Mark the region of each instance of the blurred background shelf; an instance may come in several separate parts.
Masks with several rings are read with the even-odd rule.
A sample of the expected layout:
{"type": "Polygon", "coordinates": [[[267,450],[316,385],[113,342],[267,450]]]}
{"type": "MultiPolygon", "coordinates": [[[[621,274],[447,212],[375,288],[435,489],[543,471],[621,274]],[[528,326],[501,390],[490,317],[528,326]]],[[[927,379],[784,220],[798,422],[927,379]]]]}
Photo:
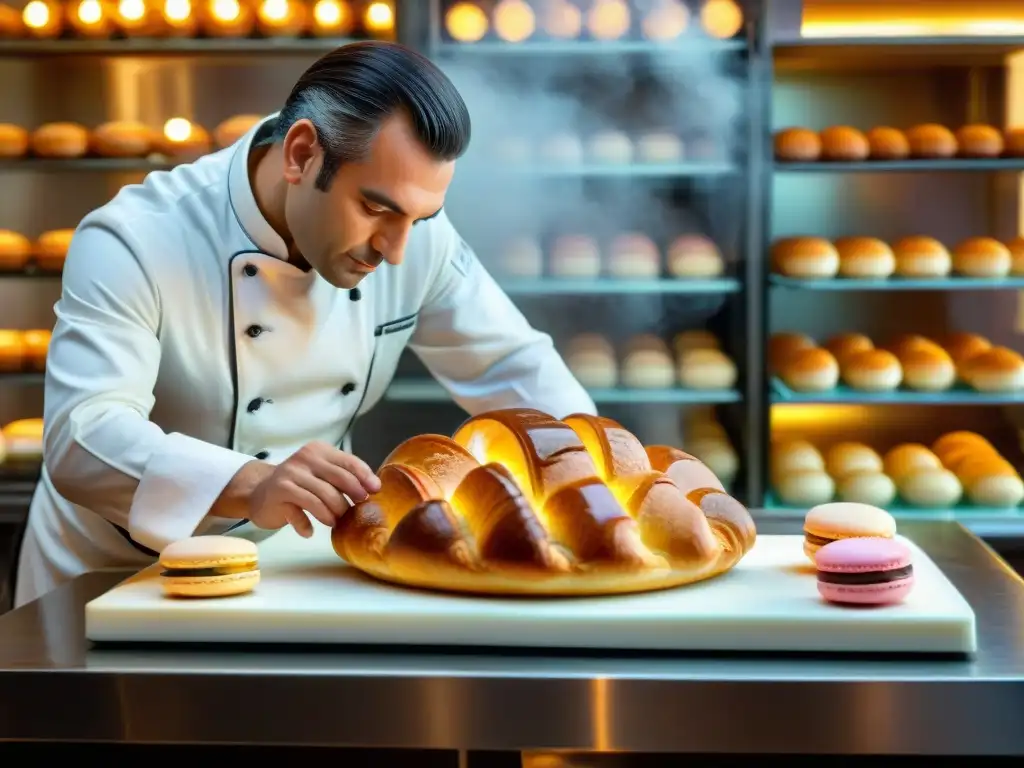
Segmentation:
{"type": "Polygon", "coordinates": [[[50,270],[42,270],[32,264],[23,269],[6,269],[0,268],[0,279],[21,279],[21,278],[42,280],[46,279],[55,280],[59,280],[62,275],[62,271],[50,270]]]}
{"type": "Polygon", "coordinates": [[[985,290],[1024,290],[1024,277],[1016,277],[991,279],[956,277],[933,279],[890,278],[886,279],[860,279],[840,278],[807,280],[787,277],[773,274],[769,276],[769,283],[775,287],[795,290],[818,291],[962,291],[985,290]]]}
{"type": "Polygon", "coordinates": [[[727,278],[707,280],[669,279],[643,280],[630,280],[609,278],[594,280],[573,280],[561,278],[540,278],[525,280],[503,279],[499,281],[502,287],[509,295],[524,296],[569,295],[607,295],[630,294],[658,295],[731,294],[740,292],[743,288],[739,279],[727,278]]]}
{"type": "Polygon", "coordinates": [[[902,388],[891,392],[870,392],[858,390],[842,385],[833,390],[822,392],[800,392],[793,390],[780,380],[773,377],[771,381],[771,403],[776,404],[866,404],[907,405],[1024,405],[1024,392],[992,393],[978,392],[967,387],[959,386],[943,392],[920,392],[902,388]]]}
{"type": "Polygon", "coordinates": [[[57,159],[53,158],[30,158],[10,160],[0,160],[0,172],[36,173],[64,173],[87,172],[110,173],[146,173],[158,170],[168,170],[185,161],[173,161],[165,159],[130,158],[90,158],[57,159]]]}
{"type": "Polygon", "coordinates": [[[636,41],[599,41],[589,40],[510,43],[498,41],[485,41],[464,43],[444,42],[437,44],[434,50],[439,57],[466,56],[504,56],[508,57],[531,56],[597,56],[636,55],[674,57],[685,57],[689,54],[700,55],[715,53],[746,52],[749,46],[744,39],[720,40],[706,37],[688,36],[666,42],[636,41]]]}
{"type": "MultiPolygon", "coordinates": [[[[613,388],[609,389],[587,389],[596,404],[717,404],[736,403],[742,400],[741,393],[734,391],[708,391],[686,390],[678,388],[666,389],[640,389],[613,388]]],[[[450,402],[451,398],[446,390],[439,384],[431,379],[417,380],[394,381],[385,393],[385,399],[394,402],[450,402]]]]}
{"type": "Polygon", "coordinates": [[[733,175],[741,169],[732,163],[694,161],[685,163],[669,164],[610,164],[606,165],[588,164],[577,166],[567,166],[551,165],[547,166],[497,167],[494,172],[502,175],[521,176],[580,178],[663,179],[733,175]]]}
{"type": "Polygon", "coordinates": [[[260,37],[238,39],[220,38],[134,38],[106,39],[0,40],[0,58],[43,58],[67,56],[150,56],[154,57],[185,56],[246,56],[307,55],[327,52],[352,40],[345,38],[311,38],[260,37]]]}
{"type": "Polygon", "coordinates": [[[0,372],[0,385],[6,384],[11,385],[39,385],[44,383],[45,379],[45,373],[41,372],[0,372]]]}
{"type": "Polygon", "coordinates": [[[916,160],[888,161],[870,160],[855,162],[791,162],[775,161],[774,168],[776,173],[831,174],[836,173],[848,174],[858,173],[923,173],[946,172],[1017,172],[1024,171],[1024,158],[975,159],[959,158],[953,158],[946,160],[916,160]]]}

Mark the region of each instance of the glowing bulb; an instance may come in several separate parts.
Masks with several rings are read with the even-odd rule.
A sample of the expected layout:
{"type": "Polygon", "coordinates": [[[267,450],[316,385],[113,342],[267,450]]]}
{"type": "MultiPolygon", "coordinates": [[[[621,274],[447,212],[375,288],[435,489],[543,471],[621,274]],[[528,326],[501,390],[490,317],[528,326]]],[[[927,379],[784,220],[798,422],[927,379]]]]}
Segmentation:
{"type": "Polygon", "coordinates": [[[183,22],[187,20],[191,13],[191,4],[190,0],[166,0],[164,7],[164,16],[169,20],[173,22],[183,22]]]}
{"type": "Polygon", "coordinates": [[[447,29],[452,38],[460,42],[477,42],[485,36],[489,25],[487,17],[483,10],[472,2],[458,2],[449,8],[445,20],[447,29]]]}
{"type": "Polygon", "coordinates": [[[27,27],[36,29],[44,27],[50,22],[50,10],[48,5],[40,0],[32,0],[23,8],[23,21],[27,27]]]}
{"type": "Polygon", "coordinates": [[[211,11],[214,17],[218,20],[228,22],[236,20],[239,17],[241,10],[238,0],[213,0],[211,11]]]}
{"type": "Polygon", "coordinates": [[[533,10],[524,0],[500,0],[493,13],[495,29],[498,35],[505,41],[516,43],[521,42],[529,38],[535,32],[535,18],[533,10]]]}
{"type": "Polygon", "coordinates": [[[342,11],[339,3],[334,0],[319,0],[314,7],[314,19],[319,26],[330,27],[338,25],[341,21],[342,15],[342,11]]]}
{"type": "Polygon", "coordinates": [[[367,8],[365,14],[365,23],[368,29],[376,31],[390,29],[394,23],[394,15],[391,6],[385,2],[373,2],[367,8]]]}
{"type": "Polygon", "coordinates": [[[98,0],[82,0],[78,7],[77,12],[78,19],[85,24],[97,24],[102,18],[102,9],[98,0]]]}
{"type": "Polygon", "coordinates": [[[289,7],[288,0],[264,0],[261,9],[261,14],[264,19],[271,21],[282,21],[288,18],[289,12],[289,7]]]}
{"type": "Polygon", "coordinates": [[[588,26],[592,35],[596,38],[602,40],[613,40],[621,37],[629,31],[630,25],[630,8],[623,0],[594,0],[594,4],[590,9],[588,15],[588,26]]]}
{"type": "Polygon", "coordinates": [[[743,12],[733,0],[707,0],[701,10],[701,20],[705,30],[712,36],[721,39],[727,39],[733,37],[741,30],[743,23],[743,12]]]}
{"type": "Polygon", "coordinates": [[[684,33],[689,22],[689,11],[687,7],[677,0],[662,0],[660,4],[649,11],[642,21],[642,28],[644,36],[652,40],[671,40],[684,33]]]}
{"type": "Polygon", "coordinates": [[[118,8],[118,14],[124,19],[130,21],[138,21],[142,20],[145,14],[145,5],[144,0],[120,0],[118,8]]]}
{"type": "Polygon", "coordinates": [[[182,142],[187,140],[190,136],[192,132],[191,122],[184,118],[177,117],[169,119],[165,124],[163,131],[166,138],[173,142],[182,142]]]}
{"type": "Polygon", "coordinates": [[[563,39],[570,39],[578,37],[582,29],[582,14],[579,8],[567,0],[549,0],[542,8],[541,24],[546,33],[553,37],[563,39]]]}

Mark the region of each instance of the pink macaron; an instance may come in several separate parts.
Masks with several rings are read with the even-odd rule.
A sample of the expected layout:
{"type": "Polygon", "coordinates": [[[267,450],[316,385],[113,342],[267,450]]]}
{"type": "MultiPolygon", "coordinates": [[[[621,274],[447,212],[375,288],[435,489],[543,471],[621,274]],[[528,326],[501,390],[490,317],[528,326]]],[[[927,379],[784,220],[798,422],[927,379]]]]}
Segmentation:
{"type": "Polygon", "coordinates": [[[878,537],[840,539],[821,548],[815,554],[818,590],[822,597],[831,602],[864,605],[889,605],[901,602],[911,591],[915,580],[910,549],[899,540],[878,537]]]}

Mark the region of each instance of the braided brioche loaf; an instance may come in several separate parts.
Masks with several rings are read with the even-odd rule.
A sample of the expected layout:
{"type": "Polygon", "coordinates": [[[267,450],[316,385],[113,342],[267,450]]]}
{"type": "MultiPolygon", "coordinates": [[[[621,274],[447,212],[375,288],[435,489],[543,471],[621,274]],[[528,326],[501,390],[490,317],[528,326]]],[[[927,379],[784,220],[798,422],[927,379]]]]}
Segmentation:
{"type": "Polygon", "coordinates": [[[752,548],[757,533],[747,509],[729,495],[707,467],[684,452],[664,446],[644,447],[635,436],[612,419],[576,414],[560,421],[530,408],[487,412],[467,420],[450,439],[439,435],[418,435],[397,446],[380,468],[381,491],[349,509],[332,532],[334,551],[355,568],[385,581],[445,591],[515,595],[592,595],[648,591],[699,581],[728,571],[752,548]]]}

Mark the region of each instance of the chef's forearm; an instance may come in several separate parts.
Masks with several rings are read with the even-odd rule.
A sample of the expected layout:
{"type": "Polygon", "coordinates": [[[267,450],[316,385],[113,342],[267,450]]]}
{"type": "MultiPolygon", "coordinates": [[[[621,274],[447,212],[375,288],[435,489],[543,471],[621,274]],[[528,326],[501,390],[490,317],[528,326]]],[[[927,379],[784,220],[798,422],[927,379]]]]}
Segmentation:
{"type": "Polygon", "coordinates": [[[272,474],[275,466],[259,460],[252,460],[244,465],[232,478],[225,487],[211,508],[209,514],[213,516],[231,519],[246,519],[249,515],[251,496],[261,482],[272,474]]]}

